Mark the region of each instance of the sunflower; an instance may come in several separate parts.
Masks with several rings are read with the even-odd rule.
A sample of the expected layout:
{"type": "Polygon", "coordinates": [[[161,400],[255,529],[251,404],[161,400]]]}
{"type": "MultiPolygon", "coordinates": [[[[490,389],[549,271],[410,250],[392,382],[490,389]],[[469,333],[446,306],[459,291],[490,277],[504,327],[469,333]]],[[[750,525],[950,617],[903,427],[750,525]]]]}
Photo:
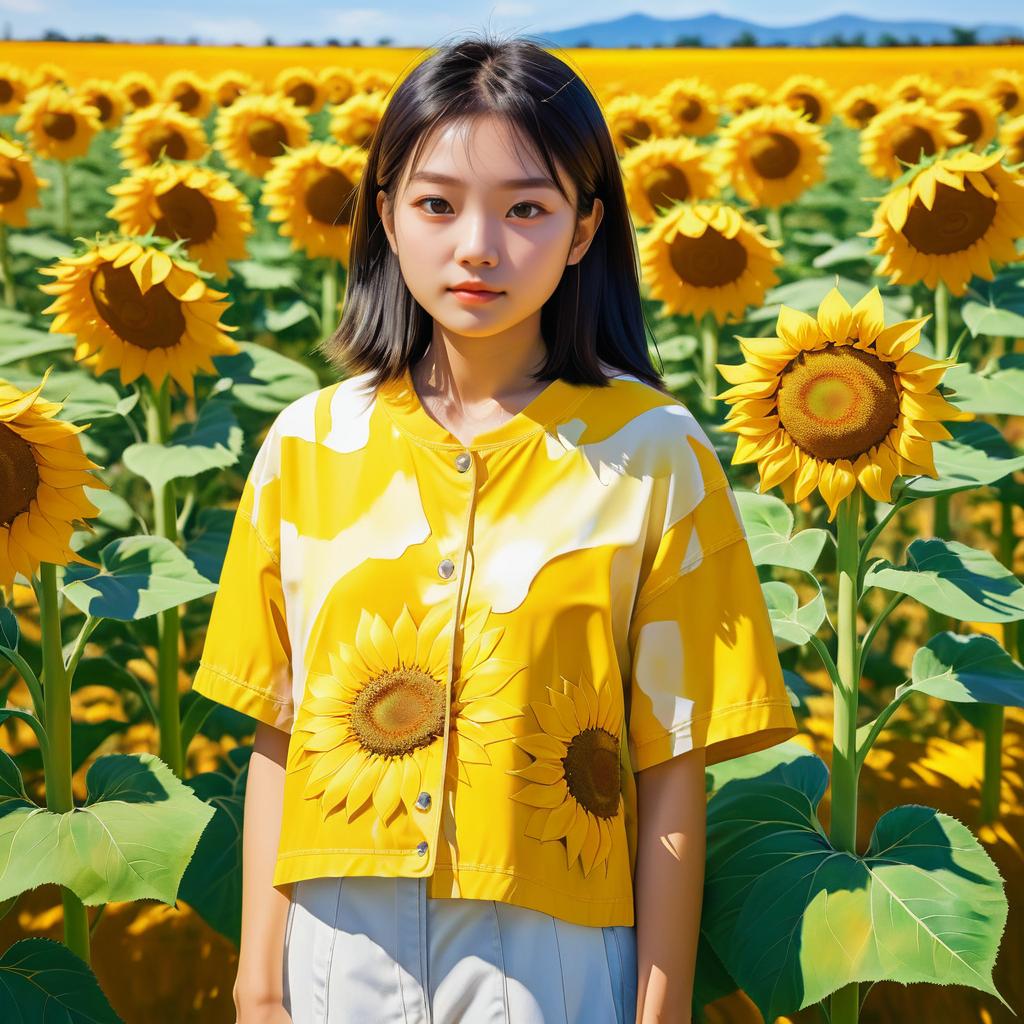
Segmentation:
{"type": "Polygon", "coordinates": [[[193,377],[199,369],[216,376],[212,355],[238,354],[239,346],[225,334],[238,329],[220,322],[226,293],[209,288],[200,269],[177,253],[175,245],[163,251],[147,240],[97,239],[88,243],[84,254],[61,258],[55,265],[38,269],[57,280],[38,286],[42,292],[58,296],[42,313],[55,313],[49,332],[73,334],[76,338],[75,359],[90,367],[97,376],[117,368],[123,386],[143,375],[158,389],[169,374],[189,397],[193,395],[193,377]]]}
{"type": "Polygon", "coordinates": [[[0,67],[0,114],[12,114],[18,112],[29,89],[29,81],[27,76],[21,68],[8,63],[2,63],[0,67]]]}
{"type": "Polygon", "coordinates": [[[127,168],[135,169],[154,164],[163,156],[176,160],[194,161],[205,155],[209,148],[202,122],[169,103],[157,102],[135,110],[124,119],[119,135],[113,146],[122,153],[121,165],[127,168]]]}
{"type": "Polygon", "coordinates": [[[93,529],[84,519],[99,515],[100,511],[86,496],[85,487],[109,491],[108,485],[89,472],[101,468],[84,454],[80,438],[76,436],[90,424],[76,425],[56,418],[63,404],[42,399],[41,393],[53,366],[47,368],[38,386],[26,392],[0,379],[0,478],[5,482],[0,491],[0,589],[12,596],[17,572],[30,581],[43,562],[62,566],[74,562],[100,568],[98,564],[81,557],[68,545],[77,521],[89,530],[93,529]]]}
{"type": "Polygon", "coordinates": [[[899,475],[936,475],[931,443],[951,437],[940,421],[972,418],[949,403],[937,390],[949,362],[934,360],[914,352],[927,316],[884,326],[883,303],[877,287],[870,290],[852,309],[836,287],[820,303],[816,318],[782,304],[774,337],[738,338],[746,361],[737,365],[719,365],[719,370],[732,387],[719,396],[731,406],[723,429],[739,434],[732,464],[757,462],[762,494],[782,483],[791,502],[801,502],[817,488],[829,508],[831,522],[840,504],[858,485],[878,502],[890,502],[893,481],[899,475]]]}
{"type": "Polygon", "coordinates": [[[837,104],[837,110],[848,126],[858,130],[862,129],[888,105],[888,100],[883,90],[872,82],[851,87],[842,97],[837,104]]]}
{"type": "Polygon", "coordinates": [[[146,107],[157,101],[158,88],[154,78],[144,71],[130,71],[120,76],[116,83],[121,92],[126,96],[128,103],[132,110],[136,110],[146,107]]]}
{"type": "Polygon", "coordinates": [[[266,177],[260,202],[269,209],[268,221],[280,223],[279,234],[292,238],[292,250],[304,249],[309,258],[324,256],[340,260],[347,267],[350,228],[354,194],[366,163],[366,151],[353,147],[315,141],[277,159],[266,177]]]}
{"type": "Polygon", "coordinates": [[[888,91],[889,103],[898,103],[911,102],[924,99],[929,102],[935,101],[943,91],[942,85],[929,75],[923,73],[916,72],[903,75],[891,84],[888,91]]]}
{"type": "Polygon", "coordinates": [[[715,163],[727,177],[738,195],[756,207],[776,207],[792,201],[825,176],[824,163],[832,149],[820,128],[791,108],[777,103],[752,110],[733,118],[723,129],[713,152],[715,163]]]}
{"type": "Polygon", "coordinates": [[[862,132],[860,143],[860,160],[875,177],[897,179],[906,169],[906,165],[916,165],[920,159],[962,144],[963,136],[955,129],[960,116],[952,111],[939,111],[923,99],[910,102],[901,102],[889,107],[874,118],[862,132]]]}
{"type": "Polygon", "coordinates": [[[216,121],[215,146],[229,167],[244,171],[257,178],[263,178],[271,167],[273,160],[288,151],[306,145],[310,135],[310,126],[302,110],[289,98],[273,94],[254,93],[241,97],[229,107],[218,111],[216,121]]]}
{"type": "Polygon", "coordinates": [[[43,62],[35,66],[34,70],[29,76],[28,83],[30,91],[37,88],[53,85],[68,85],[69,81],[66,70],[56,63],[50,62],[43,62]]]}
{"type": "Polygon", "coordinates": [[[827,125],[831,121],[833,104],[832,91],[825,79],[803,73],[790,75],[776,90],[772,96],[773,103],[780,103],[795,110],[813,124],[821,126],[827,125]]]}
{"type": "Polygon", "coordinates": [[[370,67],[354,73],[354,78],[357,90],[366,93],[380,92],[387,93],[395,82],[395,75],[391,72],[378,68],[370,67]]]}
{"type": "Polygon", "coordinates": [[[947,90],[933,105],[939,110],[955,112],[959,118],[955,126],[963,141],[980,151],[997,136],[1000,109],[996,101],[978,89],[959,87],[947,90]]]}
{"type": "Polygon", "coordinates": [[[1005,164],[1013,166],[1024,162],[1024,115],[1005,122],[1000,129],[999,142],[1006,150],[1005,164]]]}
{"type": "Polygon", "coordinates": [[[213,104],[213,95],[208,85],[196,74],[187,70],[178,70],[169,74],[164,78],[160,94],[161,99],[178,107],[183,113],[201,120],[209,113],[213,104]]]}
{"type": "Polygon", "coordinates": [[[741,82],[730,87],[723,92],[722,104],[731,115],[737,115],[765,104],[769,101],[769,94],[767,89],[759,83],[753,82],[741,82]]]}
{"type": "Polygon", "coordinates": [[[28,92],[14,130],[28,135],[33,149],[41,156],[51,159],[65,161],[84,155],[88,151],[93,138],[102,128],[95,109],[82,98],[68,91],[65,87],[46,85],[28,92]]]}
{"type": "Polygon", "coordinates": [[[39,189],[50,186],[49,180],[36,177],[30,155],[19,141],[0,137],[0,222],[10,227],[28,227],[27,210],[40,205],[39,189]]]}
{"type": "Polygon", "coordinates": [[[349,70],[336,66],[329,66],[321,69],[318,74],[318,81],[324,93],[326,102],[333,104],[339,104],[351,97],[356,90],[356,84],[352,74],[349,70]]]}
{"type": "Polygon", "coordinates": [[[675,134],[697,137],[709,135],[717,128],[719,119],[719,104],[713,89],[695,77],[669,81],[656,95],[653,102],[660,104],[672,118],[675,134]]]}
{"type": "Polygon", "coordinates": [[[659,214],[659,207],[666,208],[679,201],[710,198],[717,192],[717,176],[710,159],[710,151],[690,138],[683,136],[678,138],[653,139],[631,148],[621,159],[621,168],[628,202],[636,223],[647,225],[659,214]]]}
{"type": "Polygon", "coordinates": [[[539,731],[513,738],[513,743],[535,758],[527,767],[505,770],[527,784],[510,798],[534,809],[523,833],[542,842],[557,841],[564,844],[569,870],[578,859],[584,878],[599,864],[607,865],[612,846],[616,819],[622,812],[623,770],[620,757],[621,715],[616,713],[609,684],[596,689],[586,678],[578,685],[561,676],[557,686],[548,686],[549,701],[529,701],[539,731]]]}
{"type": "Polygon", "coordinates": [[[306,113],[314,113],[320,110],[325,100],[324,92],[316,73],[302,67],[287,67],[278,72],[273,83],[273,90],[288,97],[306,113]]]}
{"type": "Polygon", "coordinates": [[[999,105],[1003,114],[1011,117],[1024,112],[1024,73],[1015,69],[1001,68],[990,72],[985,90],[999,105]]]}
{"type": "Polygon", "coordinates": [[[1024,174],[1001,164],[1003,149],[980,155],[964,148],[945,156],[934,158],[899,180],[875,209],[872,226],[859,235],[877,238],[873,252],[884,254],[876,273],[889,276],[893,283],[908,285],[924,280],[928,288],[934,289],[941,278],[953,295],[962,296],[973,274],[992,280],[993,272],[990,261],[1009,263],[1024,258],[1016,252],[1015,240],[1024,235],[1024,174]]]}
{"type": "Polygon", "coordinates": [[[490,655],[504,628],[484,629],[489,607],[466,619],[465,651],[449,704],[446,684],[451,618],[442,604],[430,607],[418,627],[405,604],[393,626],[378,614],[362,609],[352,644],[341,640],[335,652],[329,652],[330,673],[311,672],[306,686],[311,699],[304,702],[296,719],[287,772],[308,771],[303,792],[305,799],[318,799],[322,817],[343,809],[348,822],[372,808],[378,828],[386,830],[396,812],[412,808],[424,783],[441,766],[447,717],[449,757],[444,767],[446,779],[470,782],[469,764],[492,764],[486,746],[512,737],[504,721],[522,714],[519,709],[495,696],[524,666],[490,655]]]}
{"type": "Polygon", "coordinates": [[[227,261],[245,259],[247,255],[246,237],[254,231],[251,205],[226,174],[210,168],[166,162],[138,170],[106,190],[118,199],[107,215],[118,223],[120,231],[126,235],[144,235],[150,232],[172,240],[185,239],[189,257],[219,278],[227,278],[231,272],[227,261]]]}
{"type": "Polygon", "coordinates": [[[229,69],[217,73],[210,81],[210,92],[214,102],[217,106],[222,108],[231,106],[241,95],[257,91],[258,85],[254,77],[248,72],[235,69],[229,69]]]}
{"type": "Polygon", "coordinates": [[[103,128],[110,130],[117,126],[124,115],[128,102],[124,94],[114,82],[105,79],[89,78],[76,87],[76,93],[86,100],[96,110],[98,118],[103,128]]]}
{"type": "Polygon", "coordinates": [[[330,110],[329,135],[342,144],[368,149],[374,135],[387,107],[387,99],[384,91],[374,91],[369,93],[356,93],[348,99],[330,110]]]}
{"type": "Polygon", "coordinates": [[[733,208],[717,203],[703,204],[679,204],[654,221],[639,243],[641,267],[652,297],[663,301],[668,312],[692,315],[698,319],[710,311],[719,323],[724,323],[730,314],[741,318],[748,307],[762,304],[766,290],[779,281],[772,267],[783,263],[776,249],[781,244],[765,237],[763,227],[747,221],[733,208]]]}

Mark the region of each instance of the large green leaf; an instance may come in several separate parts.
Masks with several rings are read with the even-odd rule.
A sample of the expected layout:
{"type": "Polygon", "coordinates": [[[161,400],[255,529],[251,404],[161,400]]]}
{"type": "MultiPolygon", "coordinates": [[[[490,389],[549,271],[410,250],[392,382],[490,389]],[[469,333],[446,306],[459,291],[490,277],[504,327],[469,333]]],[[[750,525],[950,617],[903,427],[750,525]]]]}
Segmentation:
{"type": "Polygon", "coordinates": [[[6,868],[0,875],[0,900],[47,883],[69,887],[87,905],[152,898],[173,905],[182,875],[214,810],[195,796],[160,759],[150,754],[114,754],[101,756],[91,766],[86,776],[87,796],[84,806],[59,814],[39,807],[26,796],[18,769],[8,756],[0,751],[0,861],[6,868]]]}
{"type": "Polygon", "coordinates": [[[0,956],[0,1019],[17,1024],[124,1024],[114,1011],[90,967],[62,943],[44,937],[31,937],[15,943],[0,956]]]}
{"type": "Polygon", "coordinates": [[[829,534],[823,529],[804,529],[793,536],[794,516],[788,505],[775,496],[746,491],[735,491],[748,542],[755,564],[785,567],[810,572],[817,562],[829,534]]]}
{"type": "Polygon", "coordinates": [[[247,288],[257,290],[273,290],[294,287],[298,284],[298,265],[293,263],[281,263],[270,265],[252,260],[233,261],[232,270],[241,280],[247,288]]]}
{"type": "Polygon", "coordinates": [[[1002,270],[990,281],[975,277],[961,305],[961,316],[972,335],[1004,336],[1017,337],[1024,336],[1024,275],[1018,267],[1009,267],[1002,270]]]}
{"type": "Polygon", "coordinates": [[[950,367],[943,378],[943,383],[953,390],[948,400],[964,409],[981,414],[1019,415],[1024,404],[1024,354],[1012,353],[1000,357],[988,365],[981,372],[974,372],[969,365],[961,363],[950,367]]]}
{"type": "Polygon", "coordinates": [[[312,319],[314,312],[306,302],[297,299],[287,307],[281,310],[267,309],[265,315],[265,322],[268,330],[276,334],[284,331],[308,319],[312,319]]]}
{"type": "Polygon", "coordinates": [[[908,549],[906,563],[898,567],[883,559],[871,565],[865,576],[865,584],[908,595],[936,611],[960,620],[991,623],[1015,621],[1024,618],[1024,585],[989,553],[971,548],[958,542],[933,538],[915,540],[908,549]]]}
{"type": "Polygon", "coordinates": [[[908,478],[904,492],[913,497],[924,497],[954,492],[994,483],[1008,475],[1024,468],[1024,454],[1017,454],[995,427],[982,420],[962,423],[955,422],[948,425],[953,438],[933,445],[935,466],[938,476],[934,479],[924,476],[908,478]]]}
{"type": "Polygon", "coordinates": [[[219,373],[218,387],[230,387],[232,400],[258,412],[277,413],[290,403],[320,387],[319,378],[311,367],[258,344],[239,341],[239,353],[231,355],[219,355],[211,357],[219,373]]]}
{"type": "Polygon", "coordinates": [[[872,256],[873,241],[859,236],[854,236],[840,242],[825,252],[812,259],[812,265],[818,269],[826,269],[848,263],[867,263],[872,264],[877,261],[877,257],[872,256]]]}
{"type": "Polygon", "coordinates": [[[140,619],[214,592],[217,585],[199,574],[187,556],[169,539],[156,536],[121,537],[107,544],[99,553],[101,571],[74,562],[66,567],[61,590],[81,611],[99,618],[112,618],[124,621],[140,619]]]}
{"type": "Polygon", "coordinates": [[[982,634],[962,635],[943,631],[916,652],[913,660],[911,682],[897,689],[897,697],[910,688],[947,701],[983,703],[1024,707],[1024,668],[1017,662],[990,636],[982,634]]]}
{"type": "Polygon", "coordinates": [[[143,478],[155,489],[165,486],[172,479],[193,477],[211,469],[224,469],[237,463],[244,444],[243,433],[228,402],[213,399],[202,406],[198,419],[176,432],[167,445],[143,442],[130,445],[123,451],[123,462],[130,471],[143,478]]]}
{"type": "Polygon", "coordinates": [[[755,1002],[767,1022],[818,1002],[840,988],[855,982],[893,980],[903,983],[964,984],[1003,999],[992,982],[992,970],[1008,913],[1001,876],[983,847],[961,822],[932,808],[916,805],[896,807],[879,818],[864,856],[833,848],[815,810],[828,784],[828,768],[815,756],[781,764],[759,779],[741,779],[727,783],[709,800],[703,928],[726,970],[755,1002]]]}
{"type": "Polygon", "coordinates": [[[826,612],[824,600],[820,588],[812,599],[801,607],[797,592],[788,584],[776,580],[761,585],[768,608],[777,647],[780,651],[805,644],[815,634],[824,621],[826,612]]]}
{"type": "Polygon", "coordinates": [[[248,772],[244,769],[234,776],[218,771],[202,773],[186,781],[198,797],[214,809],[213,818],[204,833],[184,874],[179,892],[180,898],[191,905],[209,925],[236,944],[240,944],[242,886],[242,837],[245,790],[248,772]]]}

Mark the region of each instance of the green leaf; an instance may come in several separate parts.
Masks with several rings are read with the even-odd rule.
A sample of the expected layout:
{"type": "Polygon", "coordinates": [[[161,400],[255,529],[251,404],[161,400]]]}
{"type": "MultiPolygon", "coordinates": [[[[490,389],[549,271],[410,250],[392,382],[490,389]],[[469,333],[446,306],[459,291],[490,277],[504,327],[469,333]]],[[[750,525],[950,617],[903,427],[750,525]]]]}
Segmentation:
{"type": "Polygon", "coordinates": [[[990,636],[982,634],[962,635],[943,631],[916,652],[913,660],[911,682],[897,689],[897,698],[908,689],[924,692],[939,699],[956,702],[969,702],[1024,707],[1024,669],[990,636]]]}
{"type": "MultiPolygon", "coordinates": [[[[59,414],[61,420],[74,423],[95,421],[107,417],[118,415],[117,405],[123,398],[112,384],[97,379],[93,375],[82,370],[52,371],[42,391],[42,396],[49,401],[60,402],[63,406],[59,414]]],[[[36,387],[39,383],[39,374],[5,373],[4,378],[24,390],[36,387]]],[[[2,333],[6,342],[7,338],[5,329],[2,333]]]]}
{"type": "Polygon", "coordinates": [[[1018,267],[1002,269],[991,281],[974,278],[961,306],[961,314],[964,322],[974,337],[981,335],[1019,337],[1024,335],[1024,277],[1018,267]]]}
{"type": "Polygon", "coordinates": [[[100,572],[87,565],[72,563],[66,567],[61,590],[77,608],[97,618],[112,618],[124,621],[137,620],[216,591],[216,584],[200,575],[186,555],[169,539],[156,536],[133,536],[112,540],[99,552],[100,572]]]}
{"type": "Polygon", "coordinates": [[[179,892],[180,898],[191,905],[210,926],[238,946],[240,942],[242,885],[242,836],[245,789],[248,772],[246,767],[234,777],[217,771],[198,774],[186,781],[198,797],[214,809],[214,814],[197,847],[195,853],[184,874],[179,892]]]}
{"type": "MultiPolygon", "coordinates": [[[[26,326],[5,326],[0,337],[0,367],[5,367],[11,364],[26,362],[35,357],[73,350],[75,346],[75,336],[68,334],[50,333],[26,326]]],[[[5,370],[4,378],[24,390],[38,386],[40,374],[27,374],[5,370]]]]}
{"type": "Polygon", "coordinates": [[[1007,918],[1007,905],[1000,872],[974,835],[960,821],[926,806],[898,806],[879,818],[864,856],[833,848],[815,810],[828,784],[828,768],[816,757],[803,757],[777,766],[761,778],[729,781],[708,803],[707,850],[702,926],[725,968],[769,1021],[817,1003],[848,983],[893,980],[903,983],[964,984],[1004,1000],[993,985],[992,970],[1007,918]]]}
{"type": "Polygon", "coordinates": [[[958,542],[934,538],[916,540],[908,547],[906,564],[898,566],[882,559],[871,566],[865,576],[865,584],[908,595],[935,611],[964,621],[985,622],[1011,622],[1024,618],[1024,588],[1011,571],[1000,564],[990,553],[970,548],[958,542]]]}
{"type": "Polygon", "coordinates": [[[307,303],[301,300],[296,300],[283,310],[268,309],[265,314],[265,321],[267,329],[275,333],[282,332],[312,317],[314,312],[307,303]]]}
{"type": "Polygon", "coordinates": [[[25,254],[40,262],[49,261],[54,261],[73,254],[75,249],[65,242],[53,236],[43,233],[31,233],[19,230],[9,234],[9,246],[11,254],[25,254]]]}
{"type": "Polygon", "coordinates": [[[794,516],[788,505],[775,496],[745,491],[735,491],[748,542],[755,565],[779,566],[810,572],[816,564],[829,534],[823,529],[805,529],[793,536],[794,516]]]}
{"type": "Polygon", "coordinates": [[[90,967],[62,943],[42,937],[31,937],[15,943],[0,956],[0,1019],[19,1024],[58,1022],[62,1024],[124,1024],[114,1011],[90,967]]]}
{"type": "Polygon", "coordinates": [[[4,606],[0,608],[0,645],[12,651],[17,651],[20,637],[20,630],[17,619],[12,608],[4,606]]]}
{"type": "Polygon", "coordinates": [[[781,651],[806,644],[817,632],[824,620],[826,611],[823,595],[820,588],[814,597],[801,607],[797,593],[790,585],[777,581],[771,581],[761,585],[768,608],[777,647],[781,651]]]}
{"type": "Polygon", "coordinates": [[[298,285],[298,268],[296,264],[286,263],[270,264],[249,260],[240,260],[232,263],[232,270],[241,280],[247,288],[258,290],[273,290],[294,287],[298,285]]]}
{"type": "Polygon", "coordinates": [[[177,431],[167,444],[135,443],[125,449],[122,456],[125,466],[132,472],[144,478],[154,490],[165,486],[170,480],[194,477],[211,469],[223,469],[235,464],[243,448],[244,438],[229,402],[213,400],[203,404],[197,421],[184,425],[186,429],[177,431]]]}
{"type": "Polygon", "coordinates": [[[231,399],[252,410],[272,414],[279,412],[293,401],[321,387],[319,379],[312,368],[264,346],[240,341],[238,354],[213,356],[212,360],[218,371],[218,386],[231,388],[231,399]]]}
{"type": "Polygon", "coordinates": [[[686,334],[679,334],[664,340],[658,340],[657,349],[663,359],[670,362],[682,362],[691,358],[699,347],[698,339],[692,335],[686,334]]]}
{"type": "MultiPolygon", "coordinates": [[[[781,303],[814,316],[822,300],[833,287],[838,287],[851,306],[861,299],[873,286],[858,280],[831,274],[821,277],[807,278],[781,285],[769,290],[762,306],[747,314],[747,322],[754,323],[766,320],[776,321],[781,303]]],[[[882,296],[886,323],[902,318],[899,297],[882,296]]]]}
{"type": "Polygon", "coordinates": [[[985,414],[1018,415],[1024,404],[1024,354],[1010,353],[995,360],[979,372],[974,372],[968,364],[959,363],[949,368],[943,378],[943,384],[951,388],[953,393],[948,396],[950,402],[968,411],[985,414]]]}
{"type": "Polygon", "coordinates": [[[158,758],[150,754],[109,754],[95,760],[86,775],[87,797],[84,806],[59,814],[39,807],[26,796],[18,769],[7,755],[0,753],[0,860],[7,868],[0,875],[0,900],[47,883],[68,886],[87,905],[155,898],[173,906],[182,874],[213,812],[158,758]]]}
{"type": "Polygon", "coordinates": [[[951,493],[993,483],[1024,467],[1024,454],[1017,454],[995,427],[983,421],[951,422],[947,427],[953,435],[951,440],[935,443],[933,449],[937,479],[923,476],[908,478],[903,492],[915,498],[951,493]]]}
{"type": "Polygon", "coordinates": [[[813,259],[812,264],[815,268],[824,269],[847,263],[869,262],[873,260],[871,252],[873,245],[873,241],[859,236],[854,236],[841,242],[813,259]]]}

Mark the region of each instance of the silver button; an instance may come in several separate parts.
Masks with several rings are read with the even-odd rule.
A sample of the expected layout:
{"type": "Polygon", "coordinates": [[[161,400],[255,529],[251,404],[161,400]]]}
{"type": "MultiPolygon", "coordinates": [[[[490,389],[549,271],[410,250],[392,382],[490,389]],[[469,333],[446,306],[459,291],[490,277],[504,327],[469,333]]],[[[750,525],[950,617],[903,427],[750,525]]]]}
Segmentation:
{"type": "Polygon", "coordinates": [[[438,570],[440,576],[446,579],[450,578],[454,572],[454,562],[450,559],[446,558],[439,563],[438,570]]]}
{"type": "Polygon", "coordinates": [[[419,795],[416,801],[416,806],[420,809],[429,809],[431,802],[431,796],[429,792],[423,791],[419,795]]]}
{"type": "Polygon", "coordinates": [[[418,843],[416,849],[418,854],[422,856],[426,854],[428,848],[428,844],[425,840],[418,843]]]}
{"type": "Polygon", "coordinates": [[[468,470],[472,463],[472,455],[468,452],[461,452],[456,456],[455,463],[456,466],[460,472],[464,472],[468,470]]]}

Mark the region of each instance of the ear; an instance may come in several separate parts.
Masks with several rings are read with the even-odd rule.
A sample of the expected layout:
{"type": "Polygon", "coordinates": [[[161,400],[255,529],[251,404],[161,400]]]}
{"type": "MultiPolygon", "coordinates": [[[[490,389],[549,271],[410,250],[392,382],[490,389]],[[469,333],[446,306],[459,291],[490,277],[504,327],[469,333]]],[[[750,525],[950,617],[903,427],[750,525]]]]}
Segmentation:
{"type": "Polygon", "coordinates": [[[387,193],[383,190],[378,190],[376,197],[376,207],[393,253],[397,254],[397,246],[394,228],[393,208],[388,199],[387,193]]]}
{"type": "Polygon", "coordinates": [[[575,264],[581,260],[592,242],[603,216],[603,204],[600,198],[595,197],[591,213],[578,220],[574,243],[567,261],[567,265],[575,264]]]}

